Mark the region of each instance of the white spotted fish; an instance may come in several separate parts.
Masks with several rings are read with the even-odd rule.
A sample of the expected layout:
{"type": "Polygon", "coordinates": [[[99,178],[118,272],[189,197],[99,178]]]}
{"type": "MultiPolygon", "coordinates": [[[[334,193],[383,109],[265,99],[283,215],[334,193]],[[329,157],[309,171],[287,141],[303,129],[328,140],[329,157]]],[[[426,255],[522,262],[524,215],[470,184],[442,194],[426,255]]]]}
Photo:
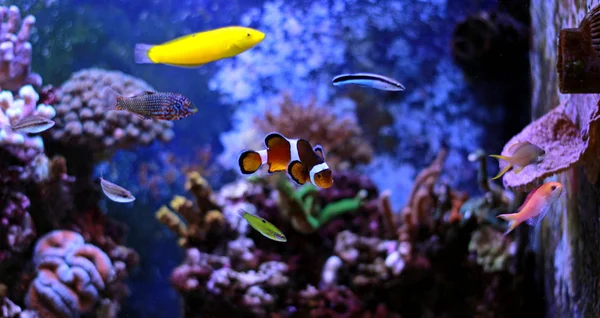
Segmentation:
{"type": "Polygon", "coordinates": [[[101,185],[103,191],[106,196],[111,200],[115,202],[122,203],[127,203],[132,202],[136,199],[131,193],[131,192],[119,186],[100,177],[101,185]]]}
{"type": "Polygon", "coordinates": [[[376,74],[368,73],[357,73],[353,74],[344,74],[336,76],[332,81],[333,86],[339,86],[351,84],[374,88],[379,90],[392,91],[404,91],[405,89],[404,85],[395,80],[388,77],[376,74]]]}

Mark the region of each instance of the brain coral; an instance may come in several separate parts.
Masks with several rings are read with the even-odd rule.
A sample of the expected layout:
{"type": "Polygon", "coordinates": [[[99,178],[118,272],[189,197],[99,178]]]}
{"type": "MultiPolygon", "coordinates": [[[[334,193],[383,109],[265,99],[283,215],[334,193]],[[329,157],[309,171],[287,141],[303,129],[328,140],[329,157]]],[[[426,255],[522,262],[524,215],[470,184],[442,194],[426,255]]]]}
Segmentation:
{"type": "Polygon", "coordinates": [[[173,138],[172,123],[167,121],[145,120],[127,112],[106,112],[104,108],[104,100],[102,93],[105,88],[110,88],[120,95],[130,96],[154,90],[150,85],[141,80],[120,72],[93,68],[79,71],[73,74],[71,78],[62,85],[57,95],[59,101],[56,107],[56,125],[49,133],[49,137],[53,140],[64,144],[82,146],[96,152],[103,152],[111,153],[118,149],[125,149],[135,145],[148,145],[156,139],[167,142],[173,138]]]}
{"type": "Polygon", "coordinates": [[[96,305],[100,292],[104,290],[107,284],[115,278],[115,270],[109,257],[99,248],[90,244],[85,244],[84,239],[81,235],[75,232],[64,230],[55,230],[42,237],[36,245],[34,251],[34,261],[37,266],[37,275],[30,285],[26,298],[27,307],[37,310],[44,317],[78,317],[80,313],[89,311],[96,305]]]}

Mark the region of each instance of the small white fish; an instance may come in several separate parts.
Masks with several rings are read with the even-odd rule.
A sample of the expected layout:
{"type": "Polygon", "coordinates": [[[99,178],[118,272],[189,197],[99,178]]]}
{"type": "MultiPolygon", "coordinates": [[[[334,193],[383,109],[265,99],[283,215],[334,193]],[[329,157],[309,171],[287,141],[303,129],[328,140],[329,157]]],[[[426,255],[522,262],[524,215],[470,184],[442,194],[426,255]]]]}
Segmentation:
{"type": "Polygon", "coordinates": [[[29,133],[40,133],[49,129],[55,125],[54,121],[44,117],[33,115],[19,119],[15,124],[11,126],[11,129],[16,132],[29,133]]]}
{"type": "Polygon", "coordinates": [[[110,199],[115,202],[122,203],[127,203],[132,202],[136,199],[129,191],[119,186],[100,177],[101,185],[103,191],[106,196],[110,199]]]}
{"type": "Polygon", "coordinates": [[[404,85],[395,80],[388,77],[376,74],[368,73],[357,73],[353,74],[344,74],[336,76],[332,81],[333,86],[340,86],[350,84],[354,84],[373,88],[381,90],[390,91],[404,91],[405,89],[404,85]]]}

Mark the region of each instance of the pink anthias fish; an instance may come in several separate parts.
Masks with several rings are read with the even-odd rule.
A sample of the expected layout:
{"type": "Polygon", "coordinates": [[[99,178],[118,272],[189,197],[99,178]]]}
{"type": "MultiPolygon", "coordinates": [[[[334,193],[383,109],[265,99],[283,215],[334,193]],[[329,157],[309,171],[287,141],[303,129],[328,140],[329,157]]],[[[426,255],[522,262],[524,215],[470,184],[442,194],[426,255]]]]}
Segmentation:
{"type": "Polygon", "coordinates": [[[562,192],[563,188],[562,184],[559,182],[547,182],[530,192],[525,201],[517,211],[516,213],[499,215],[496,217],[509,221],[509,229],[503,234],[506,235],[513,230],[520,224],[525,221],[528,225],[533,226],[537,225],[547,212],[552,204],[558,199],[562,192]]]}

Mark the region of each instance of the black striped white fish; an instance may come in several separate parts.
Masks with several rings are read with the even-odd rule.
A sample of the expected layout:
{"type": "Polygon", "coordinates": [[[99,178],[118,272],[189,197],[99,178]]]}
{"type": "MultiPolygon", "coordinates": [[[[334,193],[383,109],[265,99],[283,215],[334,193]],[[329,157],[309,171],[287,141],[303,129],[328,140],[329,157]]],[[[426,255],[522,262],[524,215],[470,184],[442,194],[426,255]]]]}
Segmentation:
{"type": "Polygon", "coordinates": [[[376,74],[368,73],[357,73],[353,74],[344,74],[336,76],[332,81],[333,86],[340,86],[350,84],[354,84],[373,88],[381,90],[390,91],[404,91],[405,89],[404,85],[395,80],[388,77],[376,74]]]}
{"type": "Polygon", "coordinates": [[[11,126],[11,129],[16,132],[29,133],[40,133],[49,129],[55,125],[54,121],[44,117],[33,115],[19,119],[15,124],[11,126]]]}
{"type": "Polygon", "coordinates": [[[103,191],[106,196],[110,199],[115,202],[122,203],[127,203],[132,202],[136,199],[131,193],[131,192],[119,186],[100,177],[101,185],[103,191]]]}

